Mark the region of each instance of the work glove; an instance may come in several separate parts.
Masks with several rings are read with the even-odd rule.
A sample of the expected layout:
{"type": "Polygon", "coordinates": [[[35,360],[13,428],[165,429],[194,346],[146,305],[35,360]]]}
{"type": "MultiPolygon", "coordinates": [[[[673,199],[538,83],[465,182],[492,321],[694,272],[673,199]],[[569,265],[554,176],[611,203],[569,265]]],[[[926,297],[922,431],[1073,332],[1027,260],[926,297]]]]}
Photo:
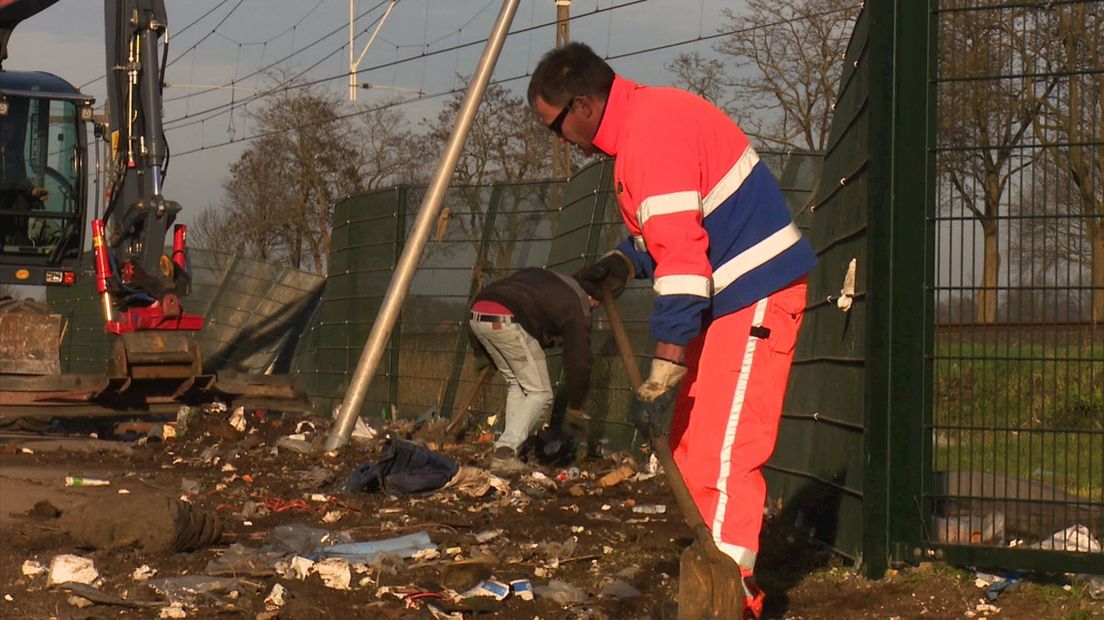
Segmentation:
{"type": "Polygon", "coordinates": [[[601,257],[598,261],[582,268],[574,276],[580,283],[590,296],[596,299],[601,299],[601,288],[604,283],[608,285],[615,298],[623,292],[629,282],[635,275],[635,270],[629,258],[619,251],[614,250],[601,257]]]}
{"type": "Polygon", "coordinates": [[[630,409],[632,420],[643,435],[650,435],[650,430],[657,430],[662,416],[671,405],[678,391],[678,386],[688,371],[682,364],[656,357],[652,362],[649,376],[635,392],[633,405],[630,409]]]}
{"type": "Polygon", "coordinates": [[[574,437],[578,440],[584,440],[588,434],[590,417],[583,411],[579,409],[567,408],[564,416],[563,427],[566,433],[574,437]]]}

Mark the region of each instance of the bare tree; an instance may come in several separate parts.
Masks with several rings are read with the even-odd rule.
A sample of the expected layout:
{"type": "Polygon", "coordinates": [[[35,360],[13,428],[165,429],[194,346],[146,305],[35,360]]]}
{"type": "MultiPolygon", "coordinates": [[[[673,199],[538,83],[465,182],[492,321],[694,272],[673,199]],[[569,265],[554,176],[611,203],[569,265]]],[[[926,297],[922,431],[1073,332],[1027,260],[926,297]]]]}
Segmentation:
{"type": "Polygon", "coordinates": [[[1099,70],[1104,64],[1104,53],[1101,49],[1104,38],[1104,12],[1086,3],[1050,7],[1043,32],[1047,35],[1032,67],[1055,76],[1064,86],[1056,91],[1059,96],[1037,98],[1042,114],[1034,126],[1038,143],[1046,146],[1046,154],[1075,188],[1068,212],[1082,218],[1076,229],[1083,234],[1079,240],[1067,240],[1066,246],[1088,250],[1083,256],[1090,265],[1091,299],[1091,319],[1098,323],[1104,321],[1104,146],[1101,142],[1104,131],[1104,74],[1099,70]]]}
{"type": "MultiPolygon", "coordinates": [[[[453,213],[451,220],[460,226],[464,237],[478,245],[486,222],[486,195],[481,189],[494,182],[511,182],[545,177],[551,168],[551,144],[549,131],[535,118],[523,97],[515,95],[500,85],[492,84],[487,88],[464,146],[453,177],[455,191],[464,205],[464,213],[453,213]]],[[[429,124],[429,132],[425,139],[425,152],[439,153],[450,135],[463,99],[463,93],[457,93],[445,106],[434,121],[429,124]]],[[[524,237],[522,228],[535,226],[534,221],[518,218],[497,222],[492,231],[496,245],[498,264],[509,264],[515,243],[524,237]]]]}
{"type": "Polygon", "coordinates": [[[953,198],[941,206],[952,211],[960,208],[977,220],[981,228],[984,246],[982,276],[977,295],[975,321],[989,324],[997,319],[999,273],[1001,261],[999,245],[1002,200],[1009,199],[1010,183],[1038,159],[1038,150],[1021,148],[1039,114],[1041,103],[1055,86],[1051,78],[1032,83],[1032,78],[1024,78],[1041,95],[1037,101],[1024,101],[1024,82],[1002,79],[1002,75],[1024,73],[1033,51],[1027,48],[1031,26],[1022,7],[1005,10],[975,9],[944,12],[940,26],[939,63],[939,143],[955,147],[940,150],[937,164],[940,181],[951,188],[953,198]]]}
{"type": "Polygon", "coordinates": [[[746,9],[739,13],[725,8],[720,15],[726,22],[717,31],[731,33],[714,46],[714,50],[731,63],[731,69],[718,60],[705,58],[696,53],[682,54],[667,68],[675,73],[679,84],[720,106],[738,121],[753,142],[774,149],[823,151],[826,147],[839,81],[841,63],[860,5],[852,0],[747,0],[746,9]]]}
{"type": "Polygon", "coordinates": [[[728,74],[724,63],[718,59],[705,57],[696,51],[680,54],[676,59],[667,65],[667,69],[675,74],[676,82],[687,90],[726,110],[732,110],[735,103],[732,96],[732,79],[728,74]]]}
{"type": "Polygon", "coordinates": [[[409,184],[423,182],[427,176],[430,164],[423,149],[423,145],[410,129],[405,116],[395,108],[399,99],[385,101],[367,109],[357,117],[360,123],[356,130],[356,140],[359,153],[358,166],[361,182],[365,190],[373,190],[396,184],[409,184]]]}
{"type": "Polygon", "coordinates": [[[286,88],[259,110],[249,114],[259,135],[231,168],[224,186],[227,198],[221,210],[202,214],[195,227],[197,244],[269,260],[285,260],[293,267],[324,273],[330,248],[333,203],[347,194],[397,183],[414,181],[423,169],[419,142],[390,101],[357,112],[346,109],[340,96],[317,87],[286,88]]]}

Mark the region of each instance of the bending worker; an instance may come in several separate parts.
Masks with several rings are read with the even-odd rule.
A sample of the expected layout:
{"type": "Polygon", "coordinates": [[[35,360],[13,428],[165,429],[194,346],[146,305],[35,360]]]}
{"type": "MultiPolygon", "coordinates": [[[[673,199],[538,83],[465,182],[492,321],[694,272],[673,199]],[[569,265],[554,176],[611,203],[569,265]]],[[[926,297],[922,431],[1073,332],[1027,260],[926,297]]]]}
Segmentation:
{"type": "Polygon", "coordinates": [[[526,469],[517,456],[517,449],[535,428],[554,399],[544,348],[563,346],[567,406],[564,424],[577,437],[585,434],[587,417],[582,410],[589,384],[591,365],[590,332],[590,312],[598,303],[598,290],[590,282],[582,283],[576,279],[547,269],[527,268],[487,285],[476,297],[472,305],[469,325],[473,351],[489,358],[508,383],[504,430],[495,443],[490,465],[492,471],[502,474],[514,474],[526,469]]]}
{"type": "Polygon", "coordinates": [[[633,277],[652,279],[657,297],[649,328],[657,342],[649,376],[635,396],[645,403],[661,402],[677,393],[669,440],[675,461],[717,546],[738,564],[744,577],[749,616],[761,613],[763,595],[752,582],[766,491],[760,468],[773,452],[796,337],[802,320],[806,295],[806,275],[816,263],[814,251],[792,222],[776,181],[735,122],[712,104],[683,90],[643,86],[620,76],[585,44],[573,43],[546,53],[535,69],[528,87],[528,103],[548,128],[586,153],[614,156],[614,187],[630,238],[578,275],[597,280],[613,276],[623,282],[633,277]]]}

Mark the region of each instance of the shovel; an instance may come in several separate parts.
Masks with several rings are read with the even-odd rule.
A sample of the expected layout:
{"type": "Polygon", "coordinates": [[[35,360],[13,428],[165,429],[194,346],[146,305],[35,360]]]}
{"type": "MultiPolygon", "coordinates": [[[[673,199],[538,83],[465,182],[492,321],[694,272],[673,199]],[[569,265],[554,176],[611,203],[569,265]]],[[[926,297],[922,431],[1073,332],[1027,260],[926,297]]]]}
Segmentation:
{"type": "Polygon", "coordinates": [[[440,442],[442,446],[447,438],[454,440],[460,435],[460,432],[470,413],[471,407],[494,367],[492,363],[482,369],[471,392],[466,399],[454,412],[452,418],[442,434],[440,442]]]}
{"type": "MultiPolygon", "coordinates": [[[[745,601],[743,581],[739,566],[733,559],[718,549],[707,526],[702,518],[674,461],[666,435],[660,433],[649,422],[647,432],[651,447],[662,467],[683,517],[694,534],[694,540],[681,554],[678,596],[678,620],[740,620],[744,619],[745,601]]],[[[603,303],[617,345],[634,391],[639,388],[643,381],[610,289],[607,284],[604,288],[603,303]]]]}

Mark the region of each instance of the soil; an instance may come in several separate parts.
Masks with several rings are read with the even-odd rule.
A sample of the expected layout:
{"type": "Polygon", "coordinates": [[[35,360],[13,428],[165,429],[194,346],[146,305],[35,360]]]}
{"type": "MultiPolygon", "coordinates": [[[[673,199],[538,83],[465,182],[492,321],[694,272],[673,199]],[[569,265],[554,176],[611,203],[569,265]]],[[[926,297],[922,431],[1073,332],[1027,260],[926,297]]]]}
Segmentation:
{"type": "MultiPolygon", "coordinates": [[[[306,419],[250,414],[246,432],[236,432],[218,412],[193,416],[181,436],[164,441],[135,432],[160,430],[161,422],[130,424],[122,440],[112,436],[113,425],[67,422],[51,433],[0,432],[0,618],[157,618],[169,612],[159,607],[133,607],[165,598],[133,575],[142,565],[156,571],[155,578],[207,575],[209,561],[221,559],[235,543],[249,550],[263,547],[276,526],[298,524],[344,533],[358,541],[386,539],[424,530],[442,553],[438,559],[397,560],[393,557],[353,569],[351,590],[329,589],[316,573],[304,579],[274,573],[268,565],[223,579],[231,586],[191,598],[182,609],[190,618],[433,618],[425,595],[404,600],[380,590],[404,586],[410,592],[464,591],[490,576],[503,583],[526,578],[538,589],[557,579],[585,592],[586,601],[563,604],[549,597],[466,600],[464,617],[525,618],[674,618],[679,554],[690,538],[661,475],[643,480],[629,479],[603,489],[596,481],[632,459],[620,453],[576,462],[580,476],[551,485],[526,475],[512,479],[508,495],[492,490],[480,498],[450,489],[415,498],[337,491],[351,470],[379,456],[383,439],[355,442],[329,455],[307,454],[274,446],[306,419]],[[71,592],[47,584],[47,575],[23,575],[25,560],[48,566],[59,553],[92,558],[102,581],[94,584],[106,602],[79,608],[71,592]],[[165,506],[175,498],[187,500],[195,522],[217,513],[223,529],[217,542],[189,552],[165,550],[176,537],[165,506]],[[613,579],[628,583],[641,594],[627,598],[598,596],[613,579]],[[264,600],[278,583],[289,591],[285,606],[267,612],[264,600]],[[109,486],[65,486],[66,475],[107,479],[109,486]],[[82,536],[73,516],[98,524],[99,539],[82,536]],[[633,506],[666,505],[663,514],[634,513],[633,506]],[[103,531],[113,532],[114,541],[104,541],[103,531]]],[[[866,580],[833,554],[778,519],[767,519],[757,571],[759,584],[767,593],[765,618],[846,620],[864,618],[1104,618],[1104,601],[1092,600],[1086,583],[1064,576],[1023,579],[991,603],[974,583],[976,574],[935,563],[895,570],[881,580],[866,580]]],[[[487,463],[491,446],[486,435],[440,448],[458,464],[483,466],[487,463]]],[[[311,420],[314,430],[299,428],[317,443],[325,434],[325,421],[311,420]]],[[[533,469],[554,480],[565,468],[532,464],[533,469]]],[[[414,434],[415,440],[439,436],[431,427],[414,434]]],[[[409,423],[389,429],[399,435],[410,434],[409,423]]]]}

